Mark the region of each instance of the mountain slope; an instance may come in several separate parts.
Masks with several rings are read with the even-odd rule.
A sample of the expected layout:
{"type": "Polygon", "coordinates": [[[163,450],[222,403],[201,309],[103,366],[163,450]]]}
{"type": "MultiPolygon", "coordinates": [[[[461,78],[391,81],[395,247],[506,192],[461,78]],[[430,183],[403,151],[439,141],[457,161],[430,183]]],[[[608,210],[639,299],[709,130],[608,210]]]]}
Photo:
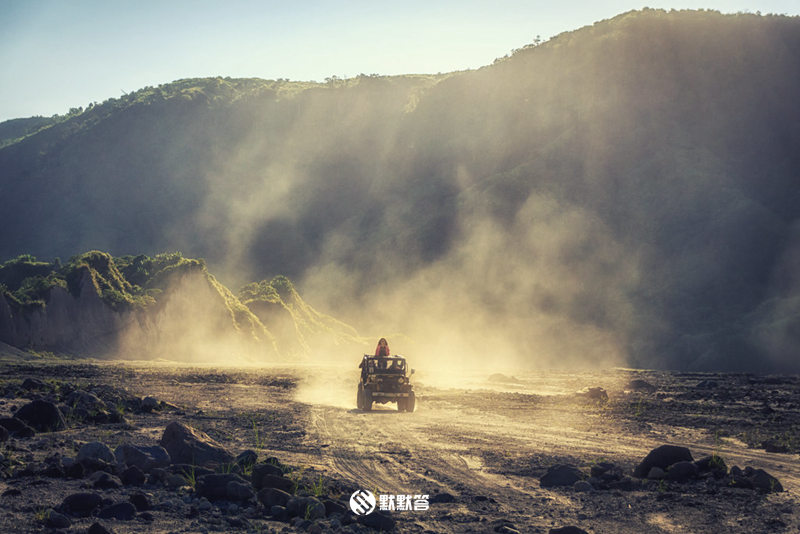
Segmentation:
{"type": "Polygon", "coordinates": [[[114,253],[179,249],[207,258],[214,271],[238,283],[285,273],[334,314],[373,330],[407,331],[433,353],[482,360],[496,352],[528,365],[595,363],[690,369],[800,370],[792,355],[800,313],[795,265],[800,196],[800,22],[797,18],[682,11],[647,10],[628,13],[520,50],[480,70],[435,77],[364,77],[318,84],[219,79],[186,80],[138,92],[85,111],[0,149],[0,255],[66,256],[93,247],[114,253]]]}
{"type": "Polygon", "coordinates": [[[167,358],[172,360],[260,362],[282,358],[298,359],[312,356],[306,339],[315,335],[322,343],[343,341],[357,345],[361,341],[352,328],[318,313],[304,302],[285,278],[253,285],[268,290],[274,286],[291,288],[289,293],[272,291],[274,304],[291,310],[301,309],[305,315],[290,314],[282,322],[266,316],[264,322],[244,303],[207,271],[204,261],[184,258],[179,253],[161,254],[151,258],[143,255],[115,258],[104,252],[92,251],[74,257],[65,265],[39,261],[28,255],[0,264],[0,341],[18,348],[141,359],[167,358]],[[272,331],[273,327],[281,332],[279,349],[272,331]],[[282,331],[287,321],[294,327],[291,333],[282,331]],[[310,325],[307,317],[327,318],[310,325]]]}

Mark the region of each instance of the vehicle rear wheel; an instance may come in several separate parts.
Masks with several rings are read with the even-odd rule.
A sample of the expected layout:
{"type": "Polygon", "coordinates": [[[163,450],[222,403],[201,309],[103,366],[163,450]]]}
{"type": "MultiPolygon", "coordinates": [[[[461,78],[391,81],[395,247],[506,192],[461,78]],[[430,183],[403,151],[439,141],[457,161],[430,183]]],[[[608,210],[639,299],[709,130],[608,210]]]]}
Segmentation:
{"type": "Polygon", "coordinates": [[[358,409],[363,411],[364,409],[364,393],[363,388],[361,384],[360,383],[358,387],[357,398],[357,407],[358,409]]]}
{"type": "Polygon", "coordinates": [[[364,394],[363,409],[365,411],[371,411],[373,401],[371,392],[368,390],[364,390],[364,394]]]}
{"type": "Polygon", "coordinates": [[[406,411],[406,399],[401,397],[397,399],[397,410],[400,412],[406,411]]]}
{"type": "Polygon", "coordinates": [[[407,412],[414,412],[415,408],[415,394],[412,390],[409,394],[409,397],[405,399],[405,408],[407,412]]]}

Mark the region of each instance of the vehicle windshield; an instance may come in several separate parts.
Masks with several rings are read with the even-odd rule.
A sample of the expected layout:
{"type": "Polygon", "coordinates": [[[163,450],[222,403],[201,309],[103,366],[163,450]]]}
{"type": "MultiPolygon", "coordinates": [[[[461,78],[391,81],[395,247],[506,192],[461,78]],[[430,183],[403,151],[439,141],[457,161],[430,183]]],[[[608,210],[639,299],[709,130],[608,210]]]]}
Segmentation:
{"type": "Polygon", "coordinates": [[[394,357],[372,357],[368,359],[368,371],[371,373],[405,373],[406,365],[404,358],[394,357]]]}

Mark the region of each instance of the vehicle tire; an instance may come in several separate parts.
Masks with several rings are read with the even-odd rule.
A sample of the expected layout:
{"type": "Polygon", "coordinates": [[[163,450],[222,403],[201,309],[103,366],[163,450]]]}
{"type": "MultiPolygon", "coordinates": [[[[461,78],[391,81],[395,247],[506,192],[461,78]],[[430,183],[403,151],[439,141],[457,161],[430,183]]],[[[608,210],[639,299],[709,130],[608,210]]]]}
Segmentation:
{"type": "Polygon", "coordinates": [[[397,410],[400,412],[406,411],[406,399],[402,397],[401,397],[397,399],[397,410]]]}
{"type": "Polygon", "coordinates": [[[363,410],[368,412],[371,411],[373,401],[371,392],[368,390],[364,390],[364,405],[363,410]]]}
{"type": "Polygon", "coordinates": [[[357,398],[357,409],[364,411],[364,393],[363,388],[361,384],[360,383],[358,387],[357,398]]]}
{"type": "Polygon", "coordinates": [[[407,412],[414,412],[415,408],[415,394],[412,390],[409,394],[409,397],[405,399],[405,408],[407,412]]]}

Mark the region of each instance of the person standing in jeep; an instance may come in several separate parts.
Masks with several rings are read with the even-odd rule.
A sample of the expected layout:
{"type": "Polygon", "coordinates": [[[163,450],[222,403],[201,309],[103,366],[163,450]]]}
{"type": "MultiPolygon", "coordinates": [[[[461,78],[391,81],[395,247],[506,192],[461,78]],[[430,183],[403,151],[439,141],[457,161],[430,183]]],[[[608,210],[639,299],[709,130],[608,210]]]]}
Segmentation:
{"type": "Polygon", "coordinates": [[[385,338],[381,338],[379,341],[375,351],[375,356],[386,357],[390,356],[390,352],[387,340],[385,338]]]}

